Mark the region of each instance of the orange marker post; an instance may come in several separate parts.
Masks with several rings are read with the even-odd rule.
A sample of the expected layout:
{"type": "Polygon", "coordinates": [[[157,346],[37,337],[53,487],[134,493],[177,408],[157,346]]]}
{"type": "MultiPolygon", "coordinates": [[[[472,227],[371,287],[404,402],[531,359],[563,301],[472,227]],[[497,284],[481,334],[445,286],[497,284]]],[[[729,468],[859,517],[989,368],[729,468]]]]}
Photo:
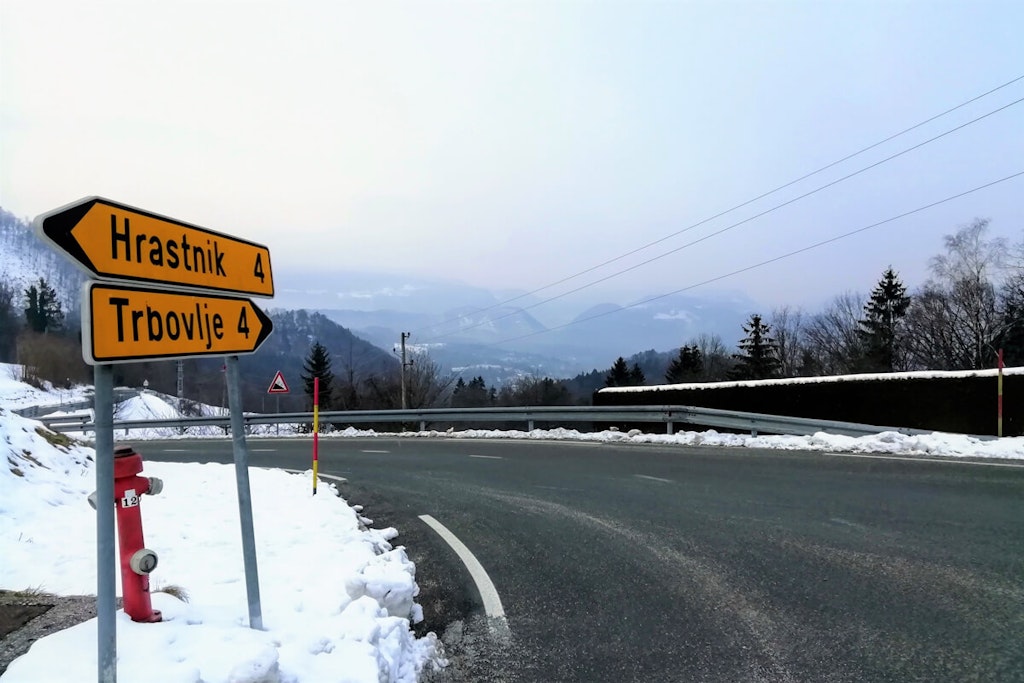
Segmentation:
{"type": "Polygon", "coordinates": [[[313,495],[316,495],[317,490],[318,458],[318,410],[319,388],[319,378],[314,376],[314,399],[313,414],[314,418],[313,427],[313,458],[312,462],[313,480],[313,495]]]}

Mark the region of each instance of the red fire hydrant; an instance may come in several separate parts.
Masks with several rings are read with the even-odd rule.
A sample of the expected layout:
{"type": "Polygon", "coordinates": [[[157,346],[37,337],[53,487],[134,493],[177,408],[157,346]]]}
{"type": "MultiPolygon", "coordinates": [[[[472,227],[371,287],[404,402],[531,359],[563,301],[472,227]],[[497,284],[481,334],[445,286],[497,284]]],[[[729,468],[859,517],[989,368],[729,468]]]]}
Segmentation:
{"type": "MultiPolygon", "coordinates": [[[[124,611],[135,622],[161,622],[161,612],[152,609],[149,587],[149,575],[156,567],[158,559],[156,553],[144,547],[140,502],[141,494],[157,495],[163,487],[161,479],[137,476],[143,470],[142,457],[128,445],[115,448],[114,456],[114,488],[124,611]]],[[[90,503],[95,507],[94,496],[90,496],[90,503]]]]}

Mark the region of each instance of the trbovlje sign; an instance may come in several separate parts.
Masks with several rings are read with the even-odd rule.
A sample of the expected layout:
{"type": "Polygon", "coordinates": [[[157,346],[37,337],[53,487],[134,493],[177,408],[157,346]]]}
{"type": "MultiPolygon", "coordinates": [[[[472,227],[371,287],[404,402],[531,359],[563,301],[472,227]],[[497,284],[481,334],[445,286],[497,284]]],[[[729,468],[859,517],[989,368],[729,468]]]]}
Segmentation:
{"type": "Polygon", "coordinates": [[[209,355],[237,355],[253,353],[273,331],[270,319],[250,301],[230,295],[273,297],[274,290],[269,251],[267,247],[97,197],[90,197],[36,217],[35,230],[74,259],[79,266],[99,279],[146,284],[150,286],[87,282],[83,294],[83,356],[88,364],[100,364],[209,355]]]}
{"type": "Polygon", "coordinates": [[[90,281],[87,285],[83,310],[83,357],[97,363],[107,363],[207,355],[240,355],[254,352],[272,331],[272,321],[250,301],[245,299],[146,289],[90,281]]]}

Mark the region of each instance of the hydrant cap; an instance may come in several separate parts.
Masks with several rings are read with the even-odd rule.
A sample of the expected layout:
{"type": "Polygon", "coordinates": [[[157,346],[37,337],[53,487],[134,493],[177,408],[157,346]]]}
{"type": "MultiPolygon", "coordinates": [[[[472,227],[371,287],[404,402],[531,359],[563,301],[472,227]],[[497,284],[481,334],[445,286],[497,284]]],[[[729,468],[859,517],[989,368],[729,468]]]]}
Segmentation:
{"type": "Polygon", "coordinates": [[[156,553],[146,548],[142,548],[134,553],[129,561],[129,566],[134,573],[141,575],[149,574],[156,568],[158,561],[156,553]]]}
{"type": "Polygon", "coordinates": [[[122,457],[126,457],[136,455],[136,453],[131,445],[123,445],[115,448],[114,453],[114,458],[122,457]]]}

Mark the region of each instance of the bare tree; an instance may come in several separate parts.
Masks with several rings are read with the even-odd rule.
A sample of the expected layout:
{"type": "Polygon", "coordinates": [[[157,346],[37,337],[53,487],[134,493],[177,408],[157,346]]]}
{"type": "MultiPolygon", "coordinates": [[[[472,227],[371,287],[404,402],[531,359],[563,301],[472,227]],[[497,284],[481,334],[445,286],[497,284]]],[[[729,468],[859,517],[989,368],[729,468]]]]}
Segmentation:
{"type": "Polygon", "coordinates": [[[1012,252],[1007,261],[1005,279],[999,293],[998,306],[1001,324],[998,336],[995,342],[996,347],[1004,350],[1006,363],[1011,366],[1024,365],[1024,237],[1012,252]]]}
{"type": "Polygon", "coordinates": [[[846,374],[859,371],[862,354],[859,331],[859,321],[865,297],[859,293],[847,292],[836,297],[822,313],[814,315],[806,325],[804,333],[806,347],[805,360],[814,362],[814,374],[846,374]]]}
{"type": "Polygon", "coordinates": [[[997,304],[997,289],[1003,271],[1007,242],[1001,238],[986,239],[989,223],[988,219],[977,219],[945,238],[946,253],[933,257],[930,262],[931,277],[908,313],[908,345],[911,351],[911,361],[915,367],[946,370],[977,369],[993,366],[996,342],[1004,323],[997,304]]]}
{"type": "Polygon", "coordinates": [[[786,305],[772,310],[770,322],[777,348],[777,352],[780,363],[780,373],[782,377],[794,377],[809,374],[811,369],[806,366],[806,349],[804,323],[804,315],[801,309],[786,305]]]}
{"type": "Polygon", "coordinates": [[[717,381],[726,379],[734,363],[728,350],[719,336],[703,333],[690,341],[688,345],[697,347],[703,360],[703,366],[702,381],[717,381]]]}
{"type": "MultiPolygon", "coordinates": [[[[443,406],[447,402],[452,386],[456,379],[454,374],[443,375],[439,366],[426,353],[412,354],[412,362],[405,372],[407,396],[407,405],[410,410],[443,406]]],[[[389,408],[397,408],[401,406],[401,380],[397,373],[383,377],[371,377],[366,382],[366,387],[370,393],[369,400],[374,407],[389,408]]]]}

